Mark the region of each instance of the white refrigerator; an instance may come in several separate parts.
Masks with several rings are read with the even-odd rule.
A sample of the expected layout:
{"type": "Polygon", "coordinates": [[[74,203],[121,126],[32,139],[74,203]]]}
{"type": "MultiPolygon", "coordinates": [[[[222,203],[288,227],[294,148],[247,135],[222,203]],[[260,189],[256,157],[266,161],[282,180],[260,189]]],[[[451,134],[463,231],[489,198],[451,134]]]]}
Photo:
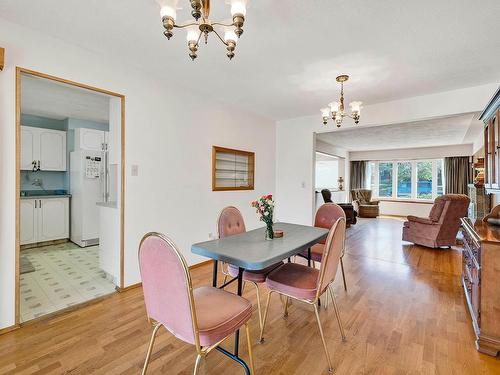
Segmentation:
{"type": "Polygon", "coordinates": [[[70,238],[72,242],[82,247],[91,246],[99,244],[99,210],[97,204],[99,202],[107,202],[109,199],[109,170],[107,160],[107,151],[78,150],[70,153],[70,182],[71,204],[71,225],[70,238]]]}

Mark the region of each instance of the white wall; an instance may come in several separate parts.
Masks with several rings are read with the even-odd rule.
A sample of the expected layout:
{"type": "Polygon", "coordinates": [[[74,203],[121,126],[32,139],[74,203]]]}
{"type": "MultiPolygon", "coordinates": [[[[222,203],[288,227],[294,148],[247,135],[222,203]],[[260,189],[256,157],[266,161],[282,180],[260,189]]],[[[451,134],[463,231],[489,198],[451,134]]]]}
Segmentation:
{"type": "MultiPolygon", "coordinates": [[[[0,74],[0,170],[2,178],[0,186],[0,203],[2,208],[0,216],[0,329],[14,324],[15,201],[15,67],[19,66],[117,92],[126,95],[126,171],[125,206],[125,286],[139,282],[137,262],[137,248],[142,235],[153,230],[166,233],[173,238],[191,265],[203,259],[190,253],[190,244],[208,239],[208,234],[215,231],[215,220],[220,209],[229,204],[236,205],[241,209],[250,229],[261,225],[249,203],[258,195],[275,191],[275,125],[273,121],[185,91],[125,65],[124,61],[111,60],[50,37],[45,36],[0,19],[0,45],[6,49],[6,67],[0,74]],[[218,145],[256,152],[256,187],[255,191],[211,192],[211,145],[218,145]],[[139,177],[132,177],[129,167],[134,164],[139,165],[139,177]]],[[[312,154],[313,148],[310,142],[308,150],[312,154]]]]}
{"type": "MultiPolygon", "coordinates": [[[[287,120],[278,122],[276,132],[276,167],[277,215],[283,220],[300,223],[311,223],[314,212],[314,207],[311,203],[313,196],[313,190],[311,186],[313,179],[313,155],[314,145],[313,134],[330,131],[336,131],[336,127],[323,126],[320,116],[315,115],[287,120]]],[[[370,126],[377,126],[395,123],[401,123],[436,118],[458,114],[481,111],[497,88],[497,83],[485,85],[399,100],[366,106],[363,108],[361,122],[357,127],[370,126]]],[[[342,127],[347,128],[355,126],[350,120],[346,120],[342,127]]]]}

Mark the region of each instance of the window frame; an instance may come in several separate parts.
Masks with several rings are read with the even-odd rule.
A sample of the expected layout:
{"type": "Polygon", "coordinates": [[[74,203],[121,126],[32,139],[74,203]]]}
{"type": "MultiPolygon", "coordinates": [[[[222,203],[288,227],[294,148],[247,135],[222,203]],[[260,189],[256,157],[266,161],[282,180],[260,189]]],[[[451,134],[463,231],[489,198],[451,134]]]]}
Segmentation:
{"type": "Polygon", "coordinates": [[[444,160],[445,159],[439,158],[437,159],[415,159],[409,160],[405,159],[389,160],[370,160],[369,163],[371,164],[367,178],[368,184],[372,189],[372,196],[379,200],[384,200],[408,202],[414,201],[421,202],[433,202],[438,197],[437,190],[438,163],[442,163],[442,175],[443,195],[445,191],[444,160]],[[417,164],[420,162],[432,162],[432,199],[417,198],[418,177],[417,170],[417,164]],[[398,188],[398,163],[411,163],[411,196],[408,198],[398,197],[397,186],[398,188]],[[379,196],[379,188],[380,184],[379,167],[379,163],[392,163],[392,197],[382,196],[384,197],[379,196]],[[371,185],[372,174],[374,174],[374,186],[371,185]]]}

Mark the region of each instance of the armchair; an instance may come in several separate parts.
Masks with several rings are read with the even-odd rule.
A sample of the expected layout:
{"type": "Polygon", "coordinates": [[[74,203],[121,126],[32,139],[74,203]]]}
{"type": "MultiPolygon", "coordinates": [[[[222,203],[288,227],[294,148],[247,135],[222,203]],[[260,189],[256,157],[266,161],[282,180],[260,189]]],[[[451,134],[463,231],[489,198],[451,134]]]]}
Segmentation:
{"type": "Polygon", "coordinates": [[[423,218],[410,215],[404,224],[402,238],[403,240],[428,247],[436,248],[443,246],[452,246],[456,244],[456,236],[460,226],[460,218],[466,216],[470,200],[466,195],[456,194],[448,194],[436,198],[428,218],[423,218]]]}
{"type": "Polygon", "coordinates": [[[370,218],[376,218],[379,214],[379,201],[371,199],[372,195],[372,191],[368,189],[355,189],[351,191],[352,199],[354,206],[358,213],[359,217],[370,218]]]}

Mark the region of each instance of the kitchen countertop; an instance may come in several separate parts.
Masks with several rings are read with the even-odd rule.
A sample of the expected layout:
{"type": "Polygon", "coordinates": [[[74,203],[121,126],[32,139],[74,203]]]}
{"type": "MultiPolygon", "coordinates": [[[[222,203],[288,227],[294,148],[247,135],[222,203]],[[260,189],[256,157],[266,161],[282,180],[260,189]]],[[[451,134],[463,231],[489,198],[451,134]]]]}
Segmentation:
{"type": "Polygon", "coordinates": [[[70,198],[71,196],[71,194],[51,194],[47,195],[41,194],[40,195],[36,195],[20,196],[20,199],[42,199],[61,198],[70,198]]]}
{"type": "Polygon", "coordinates": [[[100,207],[113,208],[118,208],[118,205],[116,201],[112,201],[108,202],[97,202],[96,205],[100,207]]]}

